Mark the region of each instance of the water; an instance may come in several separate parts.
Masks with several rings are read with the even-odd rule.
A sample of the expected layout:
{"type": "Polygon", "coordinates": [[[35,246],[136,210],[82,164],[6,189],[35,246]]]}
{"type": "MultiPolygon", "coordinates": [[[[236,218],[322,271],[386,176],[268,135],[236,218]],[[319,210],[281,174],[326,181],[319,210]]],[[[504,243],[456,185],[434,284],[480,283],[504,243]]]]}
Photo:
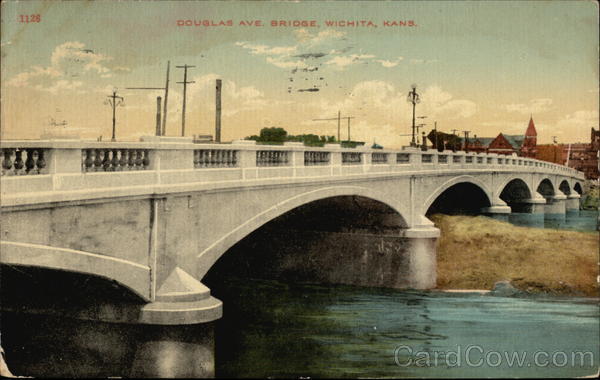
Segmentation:
{"type": "Polygon", "coordinates": [[[598,225],[598,210],[579,210],[577,211],[570,211],[565,214],[548,215],[540,214],[518,213],[512,213],[508,215],[508,221],[512,224],[519,226],[533,227],[555,229],[561,229],[588,232],[597,231],[598,225]]]}
{"type": "Polygon", "coordinates": [[[579,298],[537,298],[515,299],[476,294],[456,294],[326,285],[288,284],[270,280],[246,280],[228,283],[214,292],[220,299],[225,299],[223,319],[216,324],[216,368],[218,377],[565,377],[592,375],[599,366],[599,317],[598,300],[579,298]],[[526,355],[524,363],[508,365],[505,352],[509,355],[526,355]],[[583,365],[577,352],[587,353],[583,365]],[[437,364],[433,358],[437,352],[437,364]]]}

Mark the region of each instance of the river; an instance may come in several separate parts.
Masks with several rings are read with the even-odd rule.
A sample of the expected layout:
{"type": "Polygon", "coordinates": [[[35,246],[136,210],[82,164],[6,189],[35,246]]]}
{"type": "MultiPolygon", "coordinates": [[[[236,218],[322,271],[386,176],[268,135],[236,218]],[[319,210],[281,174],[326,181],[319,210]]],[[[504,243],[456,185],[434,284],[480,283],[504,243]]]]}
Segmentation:
{"type": "Polygon", "coordinates": [[[218,377],[568,377],[589,375],[597,371],[599,354],[599,312],[597,299],[577,298],[506,298],[479,294],[447,293],[432,291],[406,291],[333,285],[289,284],[272,280],[246,280],[229,280],[216,295],[227,300],[224,307],[224,317],[217,325],[216,371],[218,377]],[[521,363],[508,364],[513,354],[525,360],[521,363]]]}

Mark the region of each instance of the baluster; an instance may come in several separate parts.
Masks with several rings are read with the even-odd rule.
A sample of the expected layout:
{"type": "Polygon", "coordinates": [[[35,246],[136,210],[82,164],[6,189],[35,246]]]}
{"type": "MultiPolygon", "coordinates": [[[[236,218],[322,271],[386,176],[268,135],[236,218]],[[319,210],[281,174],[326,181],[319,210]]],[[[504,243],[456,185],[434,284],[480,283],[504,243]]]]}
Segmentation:
{"type": "Polygon", "coordinates": [[[97,172],[101,170],[102,163],[103,153],[100,149],[95,149],[94,164],[94,170],[97,172]]]}
{"type": "Polygon", "coordinates": [[[24,166],[24,163],[22,157],[22,150],[18,149],[17,149],[15,153],[16,157],[14,162],[15,174],[21,174],[21,171],[24,166]]]}
{"type": "MultiPolygon", "coordinates": [[[[82,153],[83,157],[82,168],[84,172],[87,172],[91,170],[93,165],[92,153],[92,149],[84,149],[82,153]]],[[[39,157],[38,160],[39,162],[39,157]]]]}
{"type": "Polygon", "coordinates": [[[46,166],[46,162],[45,160],[44,153],[45,153],[43,149],[39,149],[38,152],[38,157],[36,163],[38,173],[41,173],[46,166]]]}
{"type": "Polygon", "coordinates": [[[134,150],[130,149],[129,149],[125,152],[127,152],[128,162],[127,164],[128,170],[135,170],[136,160],[136,155],[134,150]]]}
{"type": "Polygon", "coordinates": [[[31,172],[34,167],[35,167],[34,154],[35,150],[33,149],[26,149],[27,157],[26,161],[25,162],[25,172],[28,174],[35,174],[35,172],[31,172]]]}
{"type": "Polygon", "coordinates": [[[128,169],[127,166],[128,163],[127,158],[127,150],[125,149],[123,149],[119,151],[119,162],[120,170],[125,171],[128,169]]]}
{"type": "Polygon", "coordinates": [[[115,148],[112,152],[112,158],[111,163],[113,172],[114,171],[120,171],[121,169],[119,164],[120,162],[120,150],[116,149],[115,148]]]}
{"type": "Polygon", "coordinates": [[[11,169],[13,165],[13,162],[11,158],[12,154],[12,149],[2,149],[4,158],[2,164],[2,175],[9,174],[11,169]]]}
{"type": "Polygon", "coordinates": [[[104,149],[104,154],[103,158],[104,158],[102,163],[103,169],[106,173],[106,171],[111,171],[111,154],[112,154],[110,150],[106,149],[105,151],[104,149]]]}
{"type": "Polygon", "coordinates": [[[194,156],[193,158],[194,168],[199,168],[200,162],[200,151],[196,150],[194,150],[194,156]]]}
{"type": "Polygon", "coordinates": [[[141,170],[143,166],[142,150],[135,150],[136,157],[135,160],[135,170],[141,170]]]}
{"type": "Polygon", "coordinates": [[[149,149],[148,151],[147,149],[143,151],[143,155],[144,153],[142,164],[143,162],[143,169],[148,170],[150,165],[149,149]]]}
{"type": "Polygon", "coordinates": [[[232,166],[237,166],[237,151],[232,151],[232,166]]]}
{"type": "Polygon", "coordinates": [[[216,161],[216,165],[217,167],[221,167],[223,162],[222,156],[222,152],[221,150],[217,150],[215,151],[216,161]]]}

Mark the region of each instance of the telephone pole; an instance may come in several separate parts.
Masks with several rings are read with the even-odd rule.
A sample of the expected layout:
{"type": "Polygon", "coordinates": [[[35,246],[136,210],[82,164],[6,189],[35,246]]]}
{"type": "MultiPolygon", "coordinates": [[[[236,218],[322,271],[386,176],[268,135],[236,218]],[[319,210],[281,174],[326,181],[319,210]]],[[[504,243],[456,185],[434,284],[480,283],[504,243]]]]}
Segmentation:
{"type": "Polygon", "coordinates": [[[165,87],[131,87],[125,89],[132,90],[164,90],[165,93],[163,106],[162,125],[162,129],[157,136],[165,136],[166,134],[167,107],[169,84],[170,61],[168,61],[166,76],[166,82],[165,87]]]}
{"type": "Polygon", "coordinates": [[[183,68],[184,70],[184,77],[183,82],[178,82],[176,83],[183,84],[183,96],[182,117],[182,126],[181,137],[185,136],[185,124],[186,102],[186,94],[187,84],[191,84],[196,82],[192,81],[187,81],[187,72],[188,68],[193,68],[196,66],[191,66],[186,64],[182,66],[176,66],[176,68],[183,68]]]}
{"type": "Polygon", "coordinates": [[[220,143],[221,141],[221,93],[222,83],[221,79],[216,79],[216,91],[215,108],[216,106],[215,115],[215,142],[220,143]]]}
{"type": "Polygon", "coordinates": [[[341,111],[338,111],[338,115],[337,118],[318,119],[314,119],[311,121],[330,121],[337,120],[338,124],[338,142],[342,143],[341,142],[341,118],[348,119],[348,141],[350,141],[350,119],[356,118],[352,116],[346,116],[342,117],[341,115],[341,111]]]}
{"type": "Polygon", "coordinates": [[[117,96],[117,94],[116,90],[113,90],[113,94],[108,96],[107,97],[109,98],[108,102],[110,106],[111,104],[112,110],[112,136],[111,141],[116,141],[116,107],[123,104],[124,98],[119,96],[117,96]]]}
{"type": "Polygon", "coordinates": [[[469,133],[471,131],[467,131],[463,130],[465,138],[465,144],[464,148],[465,152],[468,152],[468,147],[469,139],[468,141],[469,133]]]}
{"type": "Polygon", "coordinates": [[[163,111],[162,130],[162,136],[166,136],[166,129],[167,111],[167,107],[168,95],[169,85],[170,65],[170,61],[168,61],[167,67],[166,78],[166,82],[164,90],[165,90],[164,100],[163,107],[163,111]]]}
{"type": "Polygon", "coordinates": [[[412,137],[411,146],[417,146],[415,136],[416,127],[415,122],[415,110],[416,104],[420,103],[420,98],[419,94],[416,93],[416,84],[414,84],[410,87],[412,88],[411,92],[409,92],[407,98],[407,102],[412,103],[412,110],[413,108],[412,117],[412,137]]]}

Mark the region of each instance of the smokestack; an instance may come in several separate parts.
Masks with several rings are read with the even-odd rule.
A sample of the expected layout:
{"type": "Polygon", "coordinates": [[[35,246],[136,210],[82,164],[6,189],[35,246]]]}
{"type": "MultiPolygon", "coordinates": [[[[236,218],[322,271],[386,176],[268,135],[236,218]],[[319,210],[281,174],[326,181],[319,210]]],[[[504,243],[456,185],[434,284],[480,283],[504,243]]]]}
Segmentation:
{"type": "Polygon", "coordinates": [[[161,136],[161,106],[162,100],[160,96],[158,96],[157,99],[157,104],[156,123],[156,136],[161,136]]]}
{"type": "Polygon", "coordinates": [[[221,140],[221,91],[222,83],[221,79],[216,79],[216,99],[215,103],[216,107],[215,132],[215,141],[220,144],[221,140]]]}

